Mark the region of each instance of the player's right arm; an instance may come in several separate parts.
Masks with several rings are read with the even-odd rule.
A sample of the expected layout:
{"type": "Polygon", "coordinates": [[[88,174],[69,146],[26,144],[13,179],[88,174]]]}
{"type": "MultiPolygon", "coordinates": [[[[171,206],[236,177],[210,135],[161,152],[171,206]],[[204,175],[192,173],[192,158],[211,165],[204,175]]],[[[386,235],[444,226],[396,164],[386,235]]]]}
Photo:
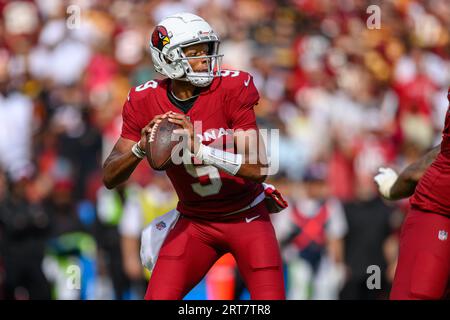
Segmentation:
{"type": "MultiPolygon", "coordinates": [[[[127,180],[138,164],[143,159],[133,153],[132,149],[136,142],[132,140],[120,137],[114,147],[110,154],[105,161],[103,167],[103,182],[106,188],[111,189],[119,185],[127,180]]],[[[147,135],[155,123],[161,122],[161,119],[165,118],[167,114],[155,116],[150,123],[141,130],[141,138],[138,145],[141,150],[145,150],[147,135]]]]}
{"type": "Polygon", "coordinates": [[[414,192],[417,184],[427,169],[437,157],[441,148],[440,144],[431,150],[417,161],[411,164],[407,167],[398,175],[395,171],[390,168],[380,168],[378,173],[374,179],[378,185],[381,195],[388,200],[397,200],[411,196],[414,192]]]}
{"type": "Polygon", "coordinates": [[[142,160],[131,152],[133,146],[136,142],[131,140],[120,137],[116,143],[113,149],[110,154],[105,161],[103,167],[103,182],[106,188],[111,189],[119,185],[127,180],[138,164],[142,160]]]}

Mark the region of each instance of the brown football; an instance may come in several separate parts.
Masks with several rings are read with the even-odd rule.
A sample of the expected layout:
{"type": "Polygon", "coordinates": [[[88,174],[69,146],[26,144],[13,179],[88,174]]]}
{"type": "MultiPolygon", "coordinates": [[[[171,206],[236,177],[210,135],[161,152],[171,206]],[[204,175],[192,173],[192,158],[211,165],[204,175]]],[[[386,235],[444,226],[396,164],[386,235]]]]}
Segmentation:
{"type": "Polygon", "coordinates": [[[171,155],[173,147],[179,143],[179,140],[172,141],[172,134],[173,130],[183,128],[177,124],[172,123],[168,121],[168,118],[164,118],[160,123],[155,125],[150,132],[147,137],[146,152],[146,156],[149,163],[152,168],[156,170],[164,170],[168,168],[172,163],[171,159],[171,155]]]}

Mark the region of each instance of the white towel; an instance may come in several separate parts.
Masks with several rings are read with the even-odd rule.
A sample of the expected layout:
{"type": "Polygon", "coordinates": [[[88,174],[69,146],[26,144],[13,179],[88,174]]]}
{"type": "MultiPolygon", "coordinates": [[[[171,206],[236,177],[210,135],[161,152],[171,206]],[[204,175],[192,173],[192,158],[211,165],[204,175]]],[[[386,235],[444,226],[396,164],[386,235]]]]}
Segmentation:
{"type": "Polygon", "coordinates": [[[170,211],[159,217],[154,219],[142,232],[141,237],[141,246],[140,253],[142,265],[149,270],[152,271],[156,263],[160,249],[166,238],[168,234],[174,227],[179,217],[180,213],[175,209],[170,211]]]}

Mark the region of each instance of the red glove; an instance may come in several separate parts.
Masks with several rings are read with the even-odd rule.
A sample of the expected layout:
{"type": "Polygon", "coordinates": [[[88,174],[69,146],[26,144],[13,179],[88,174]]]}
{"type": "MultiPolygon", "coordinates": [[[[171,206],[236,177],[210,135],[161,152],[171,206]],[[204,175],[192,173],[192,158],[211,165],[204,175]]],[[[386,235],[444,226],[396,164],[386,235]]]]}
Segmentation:
{"type": "Polygon", "coordinates": [[[288,203],[283,198],[280,192],[272,185],[267,184],[263,183],[265,195],[265,200],[266,206],[270,213],[277,213],[288,207],[288,203]]]}

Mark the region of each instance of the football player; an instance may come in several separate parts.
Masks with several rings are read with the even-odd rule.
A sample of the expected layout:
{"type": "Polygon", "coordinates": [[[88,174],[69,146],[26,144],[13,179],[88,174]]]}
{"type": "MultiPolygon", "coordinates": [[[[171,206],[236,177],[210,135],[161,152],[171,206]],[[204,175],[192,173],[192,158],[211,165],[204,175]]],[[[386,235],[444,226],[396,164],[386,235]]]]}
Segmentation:
{"type": "Polygon", "coordinates": [[[153,80],[131,89],[123,108],[123,125],[121,136],[104,164],[104,184],[110,189],[125,181],[144,157],[148,134],[154,125],[164,118],[183,127],[190,139],[189,151],[198,162],[173,165],[166,170],[179,198],[177,210],[182,214],[163,243],[145,295],[145,299],[182,299],[205,275],[213,264],[223,255],[229,252],[235,257],[241,274],[253,299],[285,299],[285,294],[279,249],[267,207],[263,203],[266,156],[249,142],[259,143],[254,107],[258,102],[259,96],[251,75],[244,71],[220,70],[219,37],[205,20],[193,14],[182,13],[167,17],[157,25],[152,34],[150,44],[151,54],[155,69],[167,78],[163,80],[153,80]],[[242,154],[216,148],[211,143],[230,137],[232,142],[239,143],[245,141],[242,154]],[[194,132],[194,123],[201,123],[201,132],[194,132]],[[247,161],[254,156],[258,161],[247,161]]]}
{"type": "MultiPolygon", "coordinates": [[[[395,171],[389,168],[380,168],[380,172],[375,178],[380,192],[386,199],[395,200],[411,196],[410,201],[410,211],[402,227],[400,238],[399,258],[390,298],[395,299],[443,299],[448,295],[450,276],[450,241],[449,237],[450,229],[450,105],[446,115],[444,130],[441,143],[416,162],[410,165],[398,175],[395,171]]],[[[447,96],[450,103],[450,88],[447,96]]]]}

